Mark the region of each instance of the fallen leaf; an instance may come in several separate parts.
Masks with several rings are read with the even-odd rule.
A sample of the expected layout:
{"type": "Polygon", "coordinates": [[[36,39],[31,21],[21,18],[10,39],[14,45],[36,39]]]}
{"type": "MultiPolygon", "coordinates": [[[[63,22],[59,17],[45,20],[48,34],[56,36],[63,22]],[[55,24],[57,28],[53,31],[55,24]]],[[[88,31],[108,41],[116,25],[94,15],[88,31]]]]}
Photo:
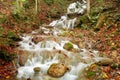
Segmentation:
{"type": "Polygon", "coordinates": [[[9,79],[10,77],[11,76],[6,76],[6,79],[9,79]]]}

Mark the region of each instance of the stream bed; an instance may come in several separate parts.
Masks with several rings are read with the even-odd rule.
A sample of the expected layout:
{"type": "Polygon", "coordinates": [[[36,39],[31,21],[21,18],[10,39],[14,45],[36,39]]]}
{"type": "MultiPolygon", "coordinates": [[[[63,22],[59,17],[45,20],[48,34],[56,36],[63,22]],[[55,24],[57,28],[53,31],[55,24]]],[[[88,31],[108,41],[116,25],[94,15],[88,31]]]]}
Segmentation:
{"type": "MultiPolygon", "coordinates": [[[[19,42],[20,47],[19,45],[18,49],[25,51],[27,51],[27,56],[23,58],[22,65],[24,66],[20,66],[18,69],[18,73],[17,76],[18,80],[25,80],[29,79],[34,80],[83,80],[87,79],[84,76],[84,70],[92,64],[93,64],[105,58],[99,56],[99,51],[94,50],[90,48],[91,46],[91,44],[89,42],[83,41],[84,44],[86,42],[88,48],[84,48],[77,46],[79,45],[72,42],[71,43],[72,38],[70,37],[60,36],[63,35],[66,31],[70,32],[68,31],[75,28],[74,27],[77,17],[70,19],[67,16],[67,14],[71,14],[75,13],[79,14],[83,14],[86,9],[86,1],[82,0],[84,1],[82,3],[78,2],[72,3],[70,4],[65,15],[61,16],[61,19],[53,21],[48,25],[47,26],[49,27],[42,26],[37,30],[36,30],[29,34],[25,34],[21,35],[22,41],[19,42]],[[53,76],[52,77],[50,72],[49,71],[52,64],[60,64],[63,66],[68,67],[64,69],[59,69],[60,71],[56,72],[54,72],[55,67],[54,69],[50,71],[53,71],[53,73],[59,74],[59,72],[65,70],[62,76],[57,77],[53,76]],[[65,47],[66,43],[67,45],[68,43],[73,47],[69,49],[65,47]],[[38,72],[36,75],[35,71],[36,67],[38,72]],[[42,35],[41,33],[42,30],[42,35]]],[[[79,40],[78,41],[79,43],[79,40]]],[[[81,44],[82,46],[82,43],[81,44]]]]}

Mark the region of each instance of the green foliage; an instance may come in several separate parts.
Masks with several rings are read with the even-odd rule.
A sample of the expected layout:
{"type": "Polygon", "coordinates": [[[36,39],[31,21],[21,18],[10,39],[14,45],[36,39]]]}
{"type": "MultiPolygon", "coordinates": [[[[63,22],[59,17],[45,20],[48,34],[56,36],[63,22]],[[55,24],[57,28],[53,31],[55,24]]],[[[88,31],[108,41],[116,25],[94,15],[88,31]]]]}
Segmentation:
{"type": "Polygon", "coordinates": [[[27,0],[23,3],[25,4],[23,5],[25,9],[29,9],[30,8],[30,4],[28,0],[27,0]]]}
{"type": "Polygon", "coordinates": [[[89,21],[88,17],[86,16],[88,15],[84,15],[80,17],[80,21],[83,23],[88,23],[89,21]]]}
{"type": "Polygon", "coordinates": [[[58,4],[59,3],[61,6],[64,2],[61,1],[63,0],[56,0],[58,4]]]}
{"type": "Polygon", "coordinates": [[[6,29],[5,29],[1,27],[0,28],[0,44],[7,45],[5,46],[10,46],[14,44],[16,41],[20,41],[21,39],[15,32],[11,31],[6,32],[6,29]]]}
{"type": "Polygon", "coordinates": [[[6,18],[7,19],[5,15],[0,14],[0,16],[3,18],[0,18],[0,24],[6,22],[6,18]]]}
{"type": "Polygon", "coordinates": [[[7,35],[8,39],[12,40],[13,41],[19,41],[21,39],[19,37],[15,32],[9,31],[7,35]]]}
{"type": "Polygon", "coordinates": [[[86,25],[88,24],[82,24],[81,27],[82,29],[89,30],[90,28],[90,27],[86,25]]]}
{"type": "Polygon", "coordinates": [[[120,32],[120,27],[118,27],[117,32],[120,32]]]}
{"type": "Polygon", "coordinates": [[[83,15],[78,19],[80,19],[80,23],[76,26],[83,29],[88,30],[91,28],[89,26],[91,25],[89,23],[91,22],[86,14],[84,15],[83,15]]]}
{"type": "Polygon", "coordinates": [[[119,23],[120,19],[120,14],[116,14],[115,16],[114,14],[114,22],[117,22],[118,21],[119,23]]]}
{"type": "Polygon", "coordinates": [[[96,72],[90,70],[88,71],[87,72],[86,78],[87,77],[89,77],[87,78],[92,77],[96,75],[96,72]]]}
{"type": "Polygon", "coordinates": [[[98,3],[104,3],[104,0],[97,0],[98,3]]]}
{"type": "Polygon", "coordinates": [[[0,37],[4,37],[3,33],[4,33],[5,30],[0,26],[0,37]]]}
{"type": "Polygon", "coordinates": [[[116,69],[120,69],[120,64],[116,63],[115,63],[111,65],[111,68],[116,69]]]}
{"type": "Polygon", "coordinates": [[[44,0],[44,2],[48,4],[49,5],[50,5],[54,4],[54,0],[44,0]]]}
{"type": "Polygon", "coordinates": [[[101,71],[100,67],[94,64],[92,64],[92,65],[85,69],[85,76],[89,79],[91,80],[95,78],[97,80],[102,80],[100,74],[101,76],[102,71],[101,71]]]}
{"type": "Polygon", "coordinates": [[[28,20],[28,17],[24,15],[23,15],[20,13],[15,13],[17,14],[12,14],[12,16],[16,21],[16,22],[20,23],[24,21],[24,20],[28,20]]]}
{"type": "Polygon", "coordinates": [[[25,0],[17,0],[12,4],[16,7],[14,9],[14,14],[19,13],[21,13],[24,9],[24,4],[25,4],[29,1],[25,0]]]}

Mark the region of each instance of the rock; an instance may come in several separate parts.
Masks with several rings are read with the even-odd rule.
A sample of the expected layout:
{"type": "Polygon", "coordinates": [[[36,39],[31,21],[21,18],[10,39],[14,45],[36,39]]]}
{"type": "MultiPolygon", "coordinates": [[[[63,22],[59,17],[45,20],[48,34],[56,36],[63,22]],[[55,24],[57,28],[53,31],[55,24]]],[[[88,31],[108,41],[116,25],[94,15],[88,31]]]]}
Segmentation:
{"type": "Polygon", "coordinates": [[[18,42],[13,42],[15,43],[10,43],[10,46],[13,48],[19,47],[20,46],[18,42]]]}
{"type": "Polygon", "coordinates": [[[72,38],[71,42],[75,44],[77,44],[82,40],[79,38],[72,38]]]}
{"type": "Polygon", "coordinates": [[[62,47],[67,50],[72,50],[73,48],[73,47],[72,43],[68,42],[69,43],[64,43],[66,44],[62,47]]]}
{"type": "Polygon", "coordinates": [[[48,73],[50,76],[58,78],[64,76],[65,73],[69,70],[70,70],[67,66],[61,63],[56,63],[52,64],[48,70],[48,73]]]}
{"type": "Polygon", "coordinates": [[[30,53],[29,51],[19,50],[18,49],[17,53],[19,57],[18,59],[19,63],[20,66],[24,66],[26,61],[27,61],[28,58],[30,53]]]}
{"type": "Polygon", "coordinates": [[[39,25],[34,23],[32,23],[32,30],[34,30],[39,29],[39,25]]]}
{"type": "Polygon", "coordinates": [[[41,72],[40,71],[40,67],[36,67],[33,69],[35,73],[41,72]]]}
{"type": "Polygon", "coordinates": [[[70,13],[72,14],[67,14],[68,18],[71,18],[69,19],[81,16],[81,14],[75,13],[70,13]]]}
{"type": "Polygon", "coordinates": [[[38,42],[45,40],[43,39],[45,38],[36,36],[32,38],[32,43],[33,41],[36,45],[38,42]]]}
{"type": "Polygon", "coordinates": [[[98,62],[96,62],[97,65],[102,66],[108,66],[112,64],[113,63],[113,59],[107,58],[105,58],[103,59],[98,62]]]}
{"type": "Polygon", "coordinates": [[[76,27],[81,24],[80,17],[82,17],[78,14],[74,13],[75,14],[70,14],[66,15],[68,16],[68,19],[75,19],[73,18],[77,17],[75,23],[74,22],[74,27],[76,27]]]}
{"type": "Polygon", "coordinates": [[[58,80],[58,78],[55,78],[48,75],[44,75],[46,76],[43,76],[43,80],[58,80]]]}
{"type": "Polygon", "coordinates": [[[34,74],[31,79],[32,80],[43,80],[41,76],[40,69],[40,67],[36,67],[32,70],[34,70],[34,74]]]}

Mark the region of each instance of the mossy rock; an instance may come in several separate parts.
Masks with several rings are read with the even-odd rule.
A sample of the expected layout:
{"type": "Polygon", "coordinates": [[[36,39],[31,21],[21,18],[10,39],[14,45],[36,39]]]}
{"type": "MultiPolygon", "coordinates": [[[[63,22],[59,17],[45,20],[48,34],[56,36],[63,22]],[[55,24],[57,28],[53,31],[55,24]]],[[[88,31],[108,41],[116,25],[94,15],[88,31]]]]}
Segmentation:
{"type": "Polygon", "coordinates": [[[64,76],[65,73],[70,70],[65,64],[59,63],[55,63],[53,64],[52,64],[48,70],[48,74],[53,77],[58,78],[64,76]]]}
{"type": "Polygon", "coordinates": [[[66,44],[62,47],[67,50],[72,50],[73,48],[73,47],[72,43],[68,42],[69,43],[64,43],[66,44]]]}
{"type": "Polygon", "coordinates": [[[108,66],[112,64],[113,63],[113,59],[107,58],[105,58],[95,63],[98,65],[101,66],[108,66]]]}

